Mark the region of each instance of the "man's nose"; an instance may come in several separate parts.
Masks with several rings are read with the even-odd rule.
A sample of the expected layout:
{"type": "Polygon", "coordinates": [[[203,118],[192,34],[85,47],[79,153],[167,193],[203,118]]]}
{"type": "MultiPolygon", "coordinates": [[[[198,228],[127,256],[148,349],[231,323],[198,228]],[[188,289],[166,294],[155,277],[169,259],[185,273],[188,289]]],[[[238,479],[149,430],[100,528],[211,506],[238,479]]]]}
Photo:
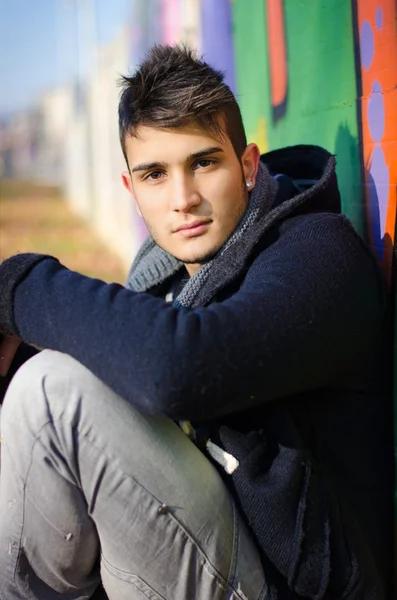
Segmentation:
{"type": "Polygon", "coordinates": [[[201,197],[198,191],[193,184],[193,183],[186,178],[175,180],[171,193],[171,198],[170,202],[172,210],[180,212],[187,212],[195,206],[199,205],[201,201],[201,197]]]}

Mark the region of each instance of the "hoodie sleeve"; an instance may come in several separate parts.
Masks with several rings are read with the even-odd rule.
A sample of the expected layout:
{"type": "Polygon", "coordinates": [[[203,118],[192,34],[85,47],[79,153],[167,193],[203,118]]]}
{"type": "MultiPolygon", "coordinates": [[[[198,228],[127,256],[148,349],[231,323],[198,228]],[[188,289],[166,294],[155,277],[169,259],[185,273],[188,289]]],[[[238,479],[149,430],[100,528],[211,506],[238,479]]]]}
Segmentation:
{"type": "Polygon", "coordinates": [[[372,344],[383,315],[385,300],[383,285],[376,264],[346,219],[337,215],[317,215],[311,218],[297,218],[278,232],[278,237],[270,247],[261,252],[250,267],[239,290],[225,301],[194,309],[172,307],[161,299],[83,276],[67,269],[56,260],[45,258],[31,268],[14,289],[12,318],[18,333],[25,341],[69,354],[82,363],[107,385],[142,411],[174,419],[207,419],[239,411],[263,402],[331,384],[354,362],[358,363],[372,344]]]}

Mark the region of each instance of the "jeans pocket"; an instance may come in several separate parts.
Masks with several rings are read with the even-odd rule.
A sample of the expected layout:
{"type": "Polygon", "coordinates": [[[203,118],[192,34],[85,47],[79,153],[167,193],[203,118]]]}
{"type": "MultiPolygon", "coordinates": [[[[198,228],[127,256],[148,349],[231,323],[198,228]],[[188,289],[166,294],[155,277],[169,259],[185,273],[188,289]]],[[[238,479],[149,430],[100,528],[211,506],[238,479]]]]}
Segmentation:
{"type": "Polygon", "coordinates": [[[110,564],[102,554],[101,559],[101,575],[103,584],[110,600],[166,600],[160,595],[140,577],[132,573],[126,572],[119,569],[110,564]]]}

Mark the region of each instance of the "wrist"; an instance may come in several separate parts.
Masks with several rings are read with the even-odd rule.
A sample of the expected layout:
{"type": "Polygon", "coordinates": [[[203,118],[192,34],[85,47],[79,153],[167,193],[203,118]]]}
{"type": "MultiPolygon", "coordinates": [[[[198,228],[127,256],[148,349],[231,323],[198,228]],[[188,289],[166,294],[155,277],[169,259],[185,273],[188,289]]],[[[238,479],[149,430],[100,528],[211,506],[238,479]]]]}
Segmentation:
{"type": "Polygon", "coordinates": [[[14,296],[15,290],[18,285],[29,273],[36,265],[44,260],[50,259],[57,260],[48,255],[29,253],[22,253],[10,257],[0,264],[0,332],[11,335],[20,335],[17,326],[14,320],[14,296]]]}

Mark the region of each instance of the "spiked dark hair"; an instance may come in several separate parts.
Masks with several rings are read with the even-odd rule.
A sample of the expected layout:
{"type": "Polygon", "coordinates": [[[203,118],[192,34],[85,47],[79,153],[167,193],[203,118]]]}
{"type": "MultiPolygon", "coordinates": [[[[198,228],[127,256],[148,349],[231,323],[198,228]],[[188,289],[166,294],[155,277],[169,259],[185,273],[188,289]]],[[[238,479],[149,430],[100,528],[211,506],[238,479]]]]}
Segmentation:
{"type": "Polygon", "coordinates": [[[127,135],[136,135],[137,129],[140,125],[165,128],[176,128],[192,123],[196,123],[212,134],[215,138],[223,139],[225,130],[239,159],[246,146],[246,137],[240,111],[234,95],[225,83],[223,74],[209,66],[195,51],[184,46],[170,46],[156,45],[150,51],[138,70],[131,77],[123,76],[120,82],[122,89],[119,105],[119,132],[122,149],[127,162],[125,139],[127,135]],[[219,121],[220,115],[224,120],[219,121]]]}

